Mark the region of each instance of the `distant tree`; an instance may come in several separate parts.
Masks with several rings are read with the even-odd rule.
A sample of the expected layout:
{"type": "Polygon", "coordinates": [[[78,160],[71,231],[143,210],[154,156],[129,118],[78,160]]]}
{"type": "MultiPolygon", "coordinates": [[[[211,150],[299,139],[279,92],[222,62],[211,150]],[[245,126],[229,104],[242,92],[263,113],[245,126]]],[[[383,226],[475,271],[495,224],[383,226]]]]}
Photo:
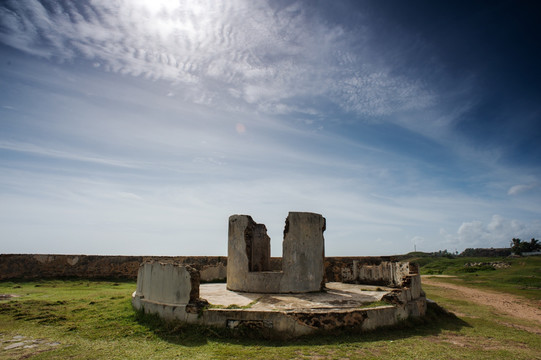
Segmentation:
{"type": "Polygon", "coordinates": [[[513,238],[511,242],[511,248],[514,253],[518,255],[521,254],[522,251],[521,246],[522,241],[518,238],[513,238]]]}
{"type": "Polygon", "coordinates": [[[455,256],[455,255],[451,253],[446,249],[444,250],[440,250],[436,252],[431,253],[431,255],[437,257],[441,257],[454,258],[455,256]]]}
{"type": "Polygon", "coordinates": [[[513,238],[511,242],[511,248],[514,253],[518,255],[522,254],[524,252],[531,252],[540,251],[541,249],[541,245],[538,240],[537,240],[533,238],[528,242],[522,241],[518,238],[513,238]]]}

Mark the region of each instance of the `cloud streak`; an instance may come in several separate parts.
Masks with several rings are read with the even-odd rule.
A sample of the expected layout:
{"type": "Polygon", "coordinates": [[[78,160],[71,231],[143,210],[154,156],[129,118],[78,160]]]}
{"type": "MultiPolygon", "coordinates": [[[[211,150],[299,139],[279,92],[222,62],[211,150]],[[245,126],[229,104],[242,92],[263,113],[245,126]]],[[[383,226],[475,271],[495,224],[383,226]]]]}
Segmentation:
{"type": "Polygon", "coordinates": [[[536,183],[531,183],[533,184],[523,184],[515,185],[509,188],[508,193],[508,195],[517,195],[521,193],[527,192],[540,186],[536,183]]]}
{"type": "Polygon", "coordinates": [[[91,155],[82,155],[73,152],[41,147],[34,144],[26,143],[12,142],[0,140],[0,149],[19,152],[27,153],[38,156],[48,157],[92,163],[117,167],[133,168],[137,168],[141,166],[131,161],[118,160],[91,155]]]}

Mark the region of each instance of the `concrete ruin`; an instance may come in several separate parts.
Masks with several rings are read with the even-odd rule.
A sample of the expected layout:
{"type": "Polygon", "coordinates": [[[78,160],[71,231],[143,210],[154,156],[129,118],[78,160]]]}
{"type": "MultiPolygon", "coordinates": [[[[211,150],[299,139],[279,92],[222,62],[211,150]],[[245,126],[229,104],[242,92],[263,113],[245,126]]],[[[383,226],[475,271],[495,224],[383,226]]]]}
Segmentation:
{"type": "Polygon", "coordinates": [[[319,330],[330,330],[340,328],[367,330],[393,325],[406,318],[422,316],[426,313],[426,299],[421,287],[420,277],[417,266],[406,262],[345,260],[341,267],[340,279],[326,283],[323,233],[326,227],[325,218],[318,214],[301,212],[289,212],[284,230],[283,255],[281,261],[271,261],[270,252],[270,239],[267,235],[265,225],[256,223],[249,215],[232,215],[229,220],[227,283],[200,284],[200,271],[186,264],[153,260],[142,263],[139,268],[137,288],[132,297],[133,308],[148,313],[157,314],[163,319],[218,327],[259,329],[262,333],[289,337],[309,334],[319,330]]]}
{"type": "Polygon", "coordinates": [[[272,271],[270,267],[270,239],[267,235],[265,225],[256,223],[249,215],[234,215],[229,218],[227,285],[227,290],[260,293],[300,293],[320,291],[324,289],[324,244],[325,218],[318,214],[302,212],[290,212],[287,218],[284,231],[282,269],[272,271]]]}

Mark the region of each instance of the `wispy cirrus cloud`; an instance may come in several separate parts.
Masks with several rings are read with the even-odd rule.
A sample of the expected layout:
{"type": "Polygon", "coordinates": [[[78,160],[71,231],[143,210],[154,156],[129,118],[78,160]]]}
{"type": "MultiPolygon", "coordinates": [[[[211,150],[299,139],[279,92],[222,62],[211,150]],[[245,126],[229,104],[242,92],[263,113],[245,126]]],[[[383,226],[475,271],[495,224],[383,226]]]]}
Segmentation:
{"type": "Polygon", "coordinates": [[[85,162],[118,167],[136,168],[141,166],[131,161],[113,159],[90,154],[80,154],[68,151],[55,149],[53,148],[39,146],[35,144],[27,143],[15,142],[0,140],[0,149],[5,150],[27,153],[38,156],[48,157],[85,162]]]}
{"type": "MultiPolygon", "coordinates": [[[[136,1],[114,2],[97,0],[85,2],[41,2],[11,0],[0,8],[0,41],[31,54],[61,61],[72,61],[82,58],[107,71],[170,81],[183,86],[178,92],[190,101],[223,106],[251,106],[264,111],[281,113],[288,102],[317,97],[328,99],[346,111],[369,116],[387,115],[405,110],[425,108],[434,102],[435,96],[424,83],[393,72],[393,68],[385,65],[382,57],[368,50],[367,41],[371,35],[368,27],[363,26],[335,24],[322,20],[317,14],[296,3],[279,8],[270,3],[237,0],[229,2],[199,1],[182,2],[170,1],[136,1]]],[[[368,21],[360,15],[360,21],[368,21]]]]}

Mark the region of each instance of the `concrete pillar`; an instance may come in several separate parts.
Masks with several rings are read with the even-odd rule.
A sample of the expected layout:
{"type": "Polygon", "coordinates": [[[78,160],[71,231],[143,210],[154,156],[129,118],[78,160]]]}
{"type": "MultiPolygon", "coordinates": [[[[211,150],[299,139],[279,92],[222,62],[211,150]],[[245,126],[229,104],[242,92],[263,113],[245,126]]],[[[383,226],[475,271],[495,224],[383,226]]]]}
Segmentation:
{"type": "Polygon", "coordinates": [[[290,212],[287,218],[284,233],[282,266],[284,274],[282,279],[280,288],[281,292],[310,292],[321,291],[324,286],[324,240],[323,233],[325,230],[325,218],[319,214],[304,212],[290,212]]]}
{"type": "Polygon", "coordinates": [[[233,215],[229,217],[228,236],[228,253],[227,276],[227,288],[230,290],[242,290],[246,281],[249,268],[249,261],[246,248],[245,234],[246,230],[255,223],[251,217],[246,215],[233,215]]]}

